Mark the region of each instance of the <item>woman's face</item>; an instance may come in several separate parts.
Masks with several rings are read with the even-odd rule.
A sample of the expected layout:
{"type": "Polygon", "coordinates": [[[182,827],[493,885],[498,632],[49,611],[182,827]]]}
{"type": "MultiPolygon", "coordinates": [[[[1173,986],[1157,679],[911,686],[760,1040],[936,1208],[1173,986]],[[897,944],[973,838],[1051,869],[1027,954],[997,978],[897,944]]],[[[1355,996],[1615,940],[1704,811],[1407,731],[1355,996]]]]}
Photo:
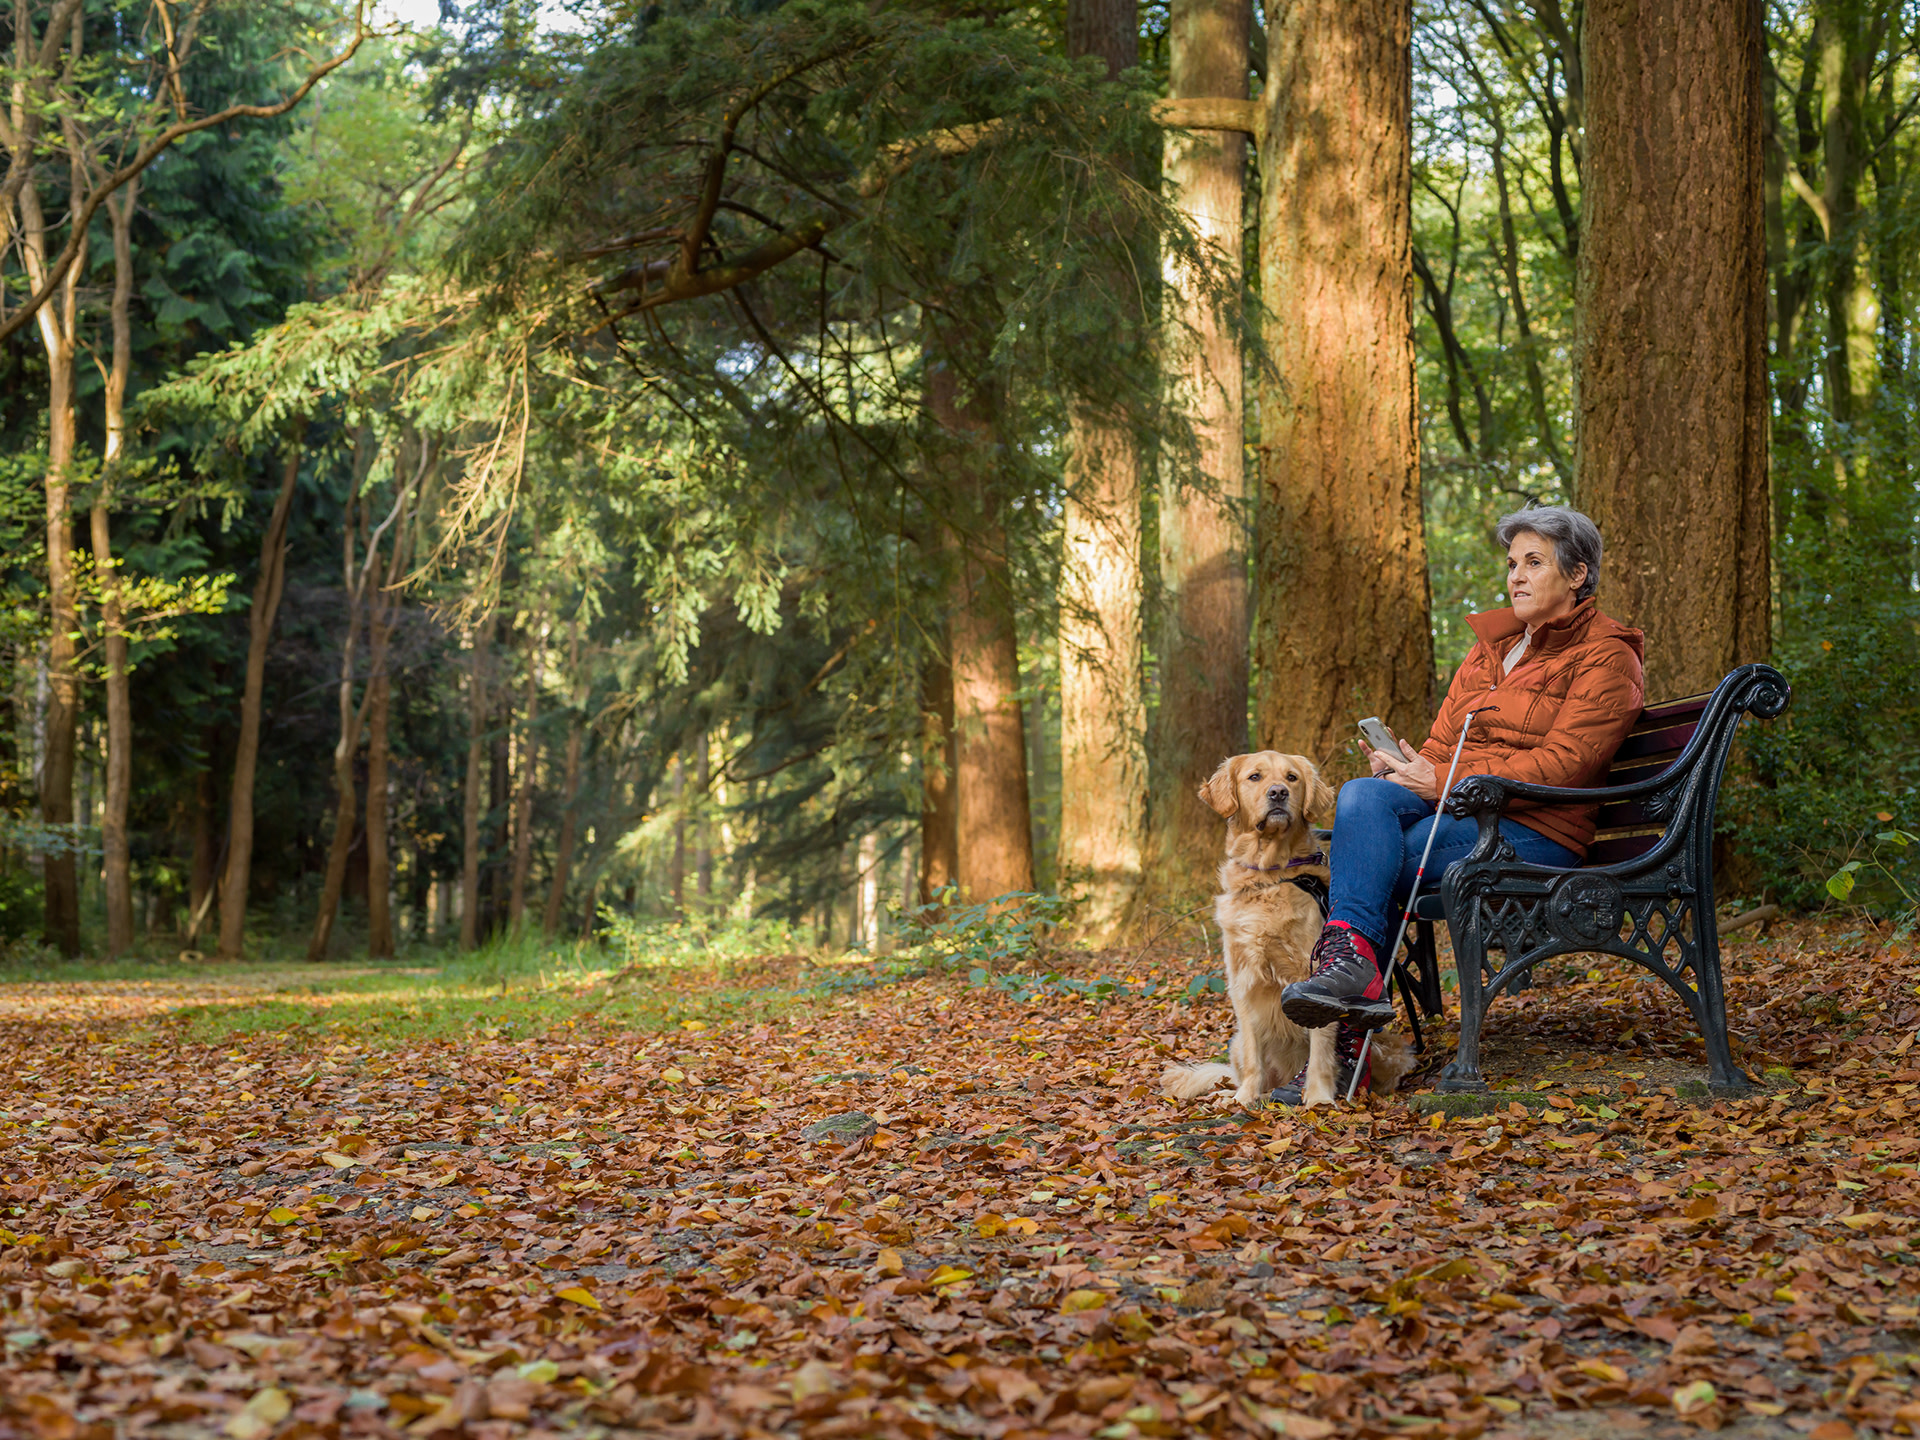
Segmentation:
{"type": "Polygon", "coordinates": [[[1534,532],[1524,531],[1514,537],[1508,553],[1507,586],[1516,618],[1530,628],[1553,621],[1570,612],[1578,603],[1575,592],[1585,579],[1586,567],[1582,565],[1570,576],[1560,569],[1553,543],[1534,532]]]}

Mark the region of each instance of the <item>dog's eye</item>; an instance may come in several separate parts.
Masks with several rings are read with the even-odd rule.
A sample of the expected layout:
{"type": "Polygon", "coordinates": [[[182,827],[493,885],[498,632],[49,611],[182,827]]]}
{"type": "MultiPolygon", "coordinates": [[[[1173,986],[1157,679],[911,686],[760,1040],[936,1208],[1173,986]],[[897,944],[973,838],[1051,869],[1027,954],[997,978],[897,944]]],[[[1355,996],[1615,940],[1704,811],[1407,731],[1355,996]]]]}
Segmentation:
{"type": "Polygon", "coordinates": [[[1247,778],[1249,782],[1257,782],[1262,778],[1261,773],[1256,771],[1249,774],[1247,778]]]}
{"type": "Polygon", "coordinates": [[[1296,773],[1293,772],[1289,772],[1286,778],[1290,781],[1297,781],[1298,777],[1296,773]]]}

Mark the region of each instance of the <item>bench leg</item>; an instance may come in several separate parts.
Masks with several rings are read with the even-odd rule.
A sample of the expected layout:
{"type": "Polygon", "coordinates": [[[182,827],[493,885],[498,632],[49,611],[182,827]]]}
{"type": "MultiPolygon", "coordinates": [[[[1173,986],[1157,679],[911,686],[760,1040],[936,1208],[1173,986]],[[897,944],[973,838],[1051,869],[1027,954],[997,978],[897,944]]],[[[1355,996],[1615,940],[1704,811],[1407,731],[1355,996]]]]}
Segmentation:
{"type": "Polygon", "coordinates": [[[1750,1093],[1757,1088],[1751,1078],[1734,1064],[1731,1053],[1716,934],[1709,932],[1701,936],[1698,955],[1694,962],[1695,982],[1700,1004],[1699,1019],[1710,1065],[1709,1090],[1715,1096],[1736,1096],[1750,1093]]]}
{"type": "Polygon", "coordinates": [[[1450,1093],[1485,1093],[1488,1089],[1480,1070],[1480,1033],[1485,1013],[1486,993],[1483,972],[1487,951],[1471,925],[1453,933],[1454,952],[1460,999],[1460,1034],[1455,1058],[1443,1071],[1436,1084],[1437,1090],[1450,1093]]]}

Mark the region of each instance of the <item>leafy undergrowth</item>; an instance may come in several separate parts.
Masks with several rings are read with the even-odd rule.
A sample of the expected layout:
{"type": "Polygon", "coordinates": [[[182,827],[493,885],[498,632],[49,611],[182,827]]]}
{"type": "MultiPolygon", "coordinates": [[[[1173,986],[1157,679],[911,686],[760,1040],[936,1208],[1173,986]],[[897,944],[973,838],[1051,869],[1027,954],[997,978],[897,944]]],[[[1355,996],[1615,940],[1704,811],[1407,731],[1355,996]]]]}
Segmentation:
{"type": "Polygon", "coordinates": [[[1688,1098],[1701,1066],[1672,996],[1610,964],[1579,971],[1495,1007],[1486,1068],[1511,1094],[1483,1115],[1422,1114],[1405,1094],[1342,1112],[1244,1114],[1158,1098],[1165,1060],[1218,1053],[1232,1022],[1223,998],[1189,992],[1199,956],[1090,956],[1045,985],[875,969],[818,974],[793,957],[742,970],[507,975],[489,1010],[444,974],[169,971],[164,978],[0,985],[0,1432],[50,1440],[214,1436],[621,1434],[1329,1435],[1691,1433],[1846,1435],[1918,1429],[1914,1129],[1918,957],[1801,927],[1730,949],[1730,1011],[1763,1092],[1735,1102],[1688,1098]],[[722,1022],[728,997],[753,996],[751,1018],[722,1022]]]}

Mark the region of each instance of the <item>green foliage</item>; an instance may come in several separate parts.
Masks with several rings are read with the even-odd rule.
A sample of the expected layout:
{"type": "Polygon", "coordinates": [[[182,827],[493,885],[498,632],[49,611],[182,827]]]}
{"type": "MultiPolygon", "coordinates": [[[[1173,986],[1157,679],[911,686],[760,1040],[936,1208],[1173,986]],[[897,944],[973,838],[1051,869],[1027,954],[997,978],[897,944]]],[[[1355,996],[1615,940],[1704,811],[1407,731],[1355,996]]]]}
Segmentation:
{"type": "Polygon", "coordinates": [[[1071,902],[1058,895],[1015,891],[980,903],[959,904],[957,888],[948,885],[935,894],[931,903],[908,910],[905,914],[912,942],[895,957],[901,961],[930,963],[950,970],[966,966],[987,976],[1013,963],[1040,957],[1056,943],[1061,927],[1071,917],[1071,902]]]}
{"type": "Polygon", "coordinates": [[[1920,899],[1902,883],[1892,863],[1896,854],[1920,843],[1920,838],[1901,829],[1875,832],[1872,848],[1867,858],[1850,860],[1826,881],[1826,889],[1837,899],[1844,903],[1853,900],[1863,874],[1871,881],[1876,878],[1893,888],[1899,895],[1898,934],[1910,933],[1920,915],[1920,899]]]}

